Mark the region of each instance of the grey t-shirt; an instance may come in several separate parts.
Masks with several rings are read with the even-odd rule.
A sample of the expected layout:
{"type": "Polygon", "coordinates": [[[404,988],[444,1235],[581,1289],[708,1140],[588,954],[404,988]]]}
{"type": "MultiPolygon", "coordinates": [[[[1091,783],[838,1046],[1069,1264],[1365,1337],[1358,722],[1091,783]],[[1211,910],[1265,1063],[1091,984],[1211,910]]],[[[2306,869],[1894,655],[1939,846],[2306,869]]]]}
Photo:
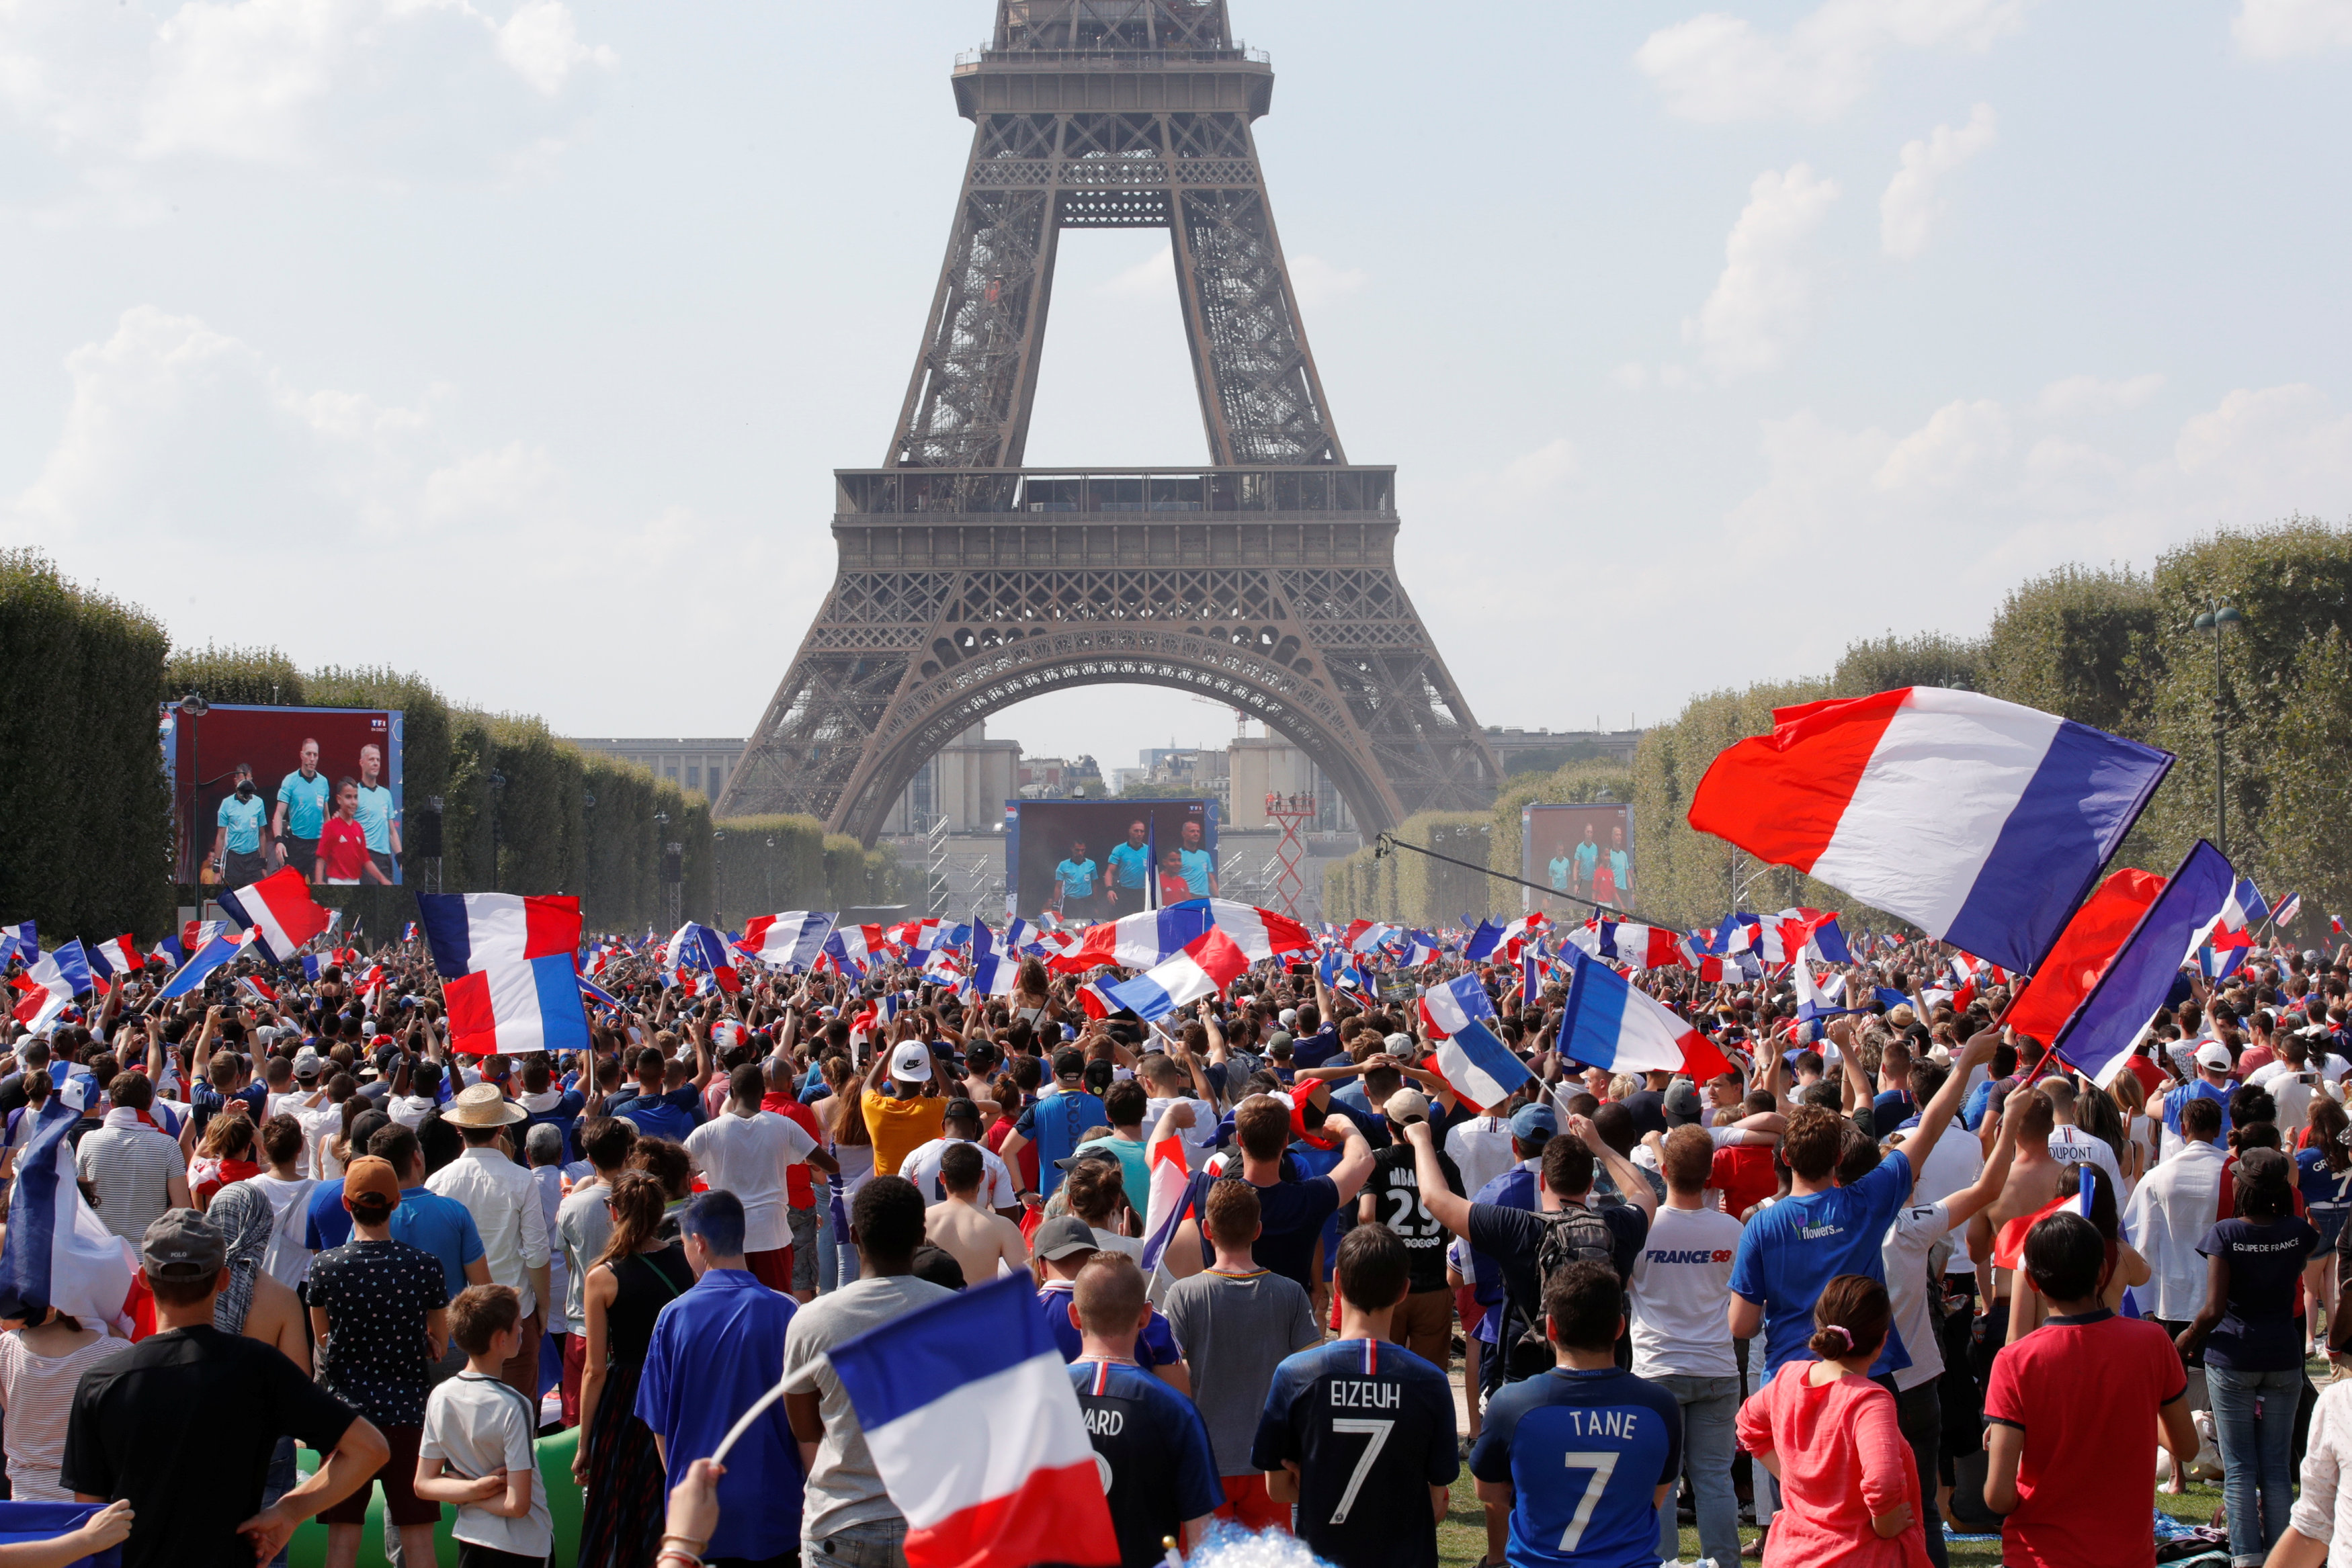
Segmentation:
{"type": "Polygon", "coordinates": [[[563,1253],[567,1272],[565,1282],[565,1311],[570,1322],[585,1324],[584,1287],[588,1273],[593,1269],[608,1243],[613,1227],[607,1203],[612,1188],[600,1178],[566,1195],[558,1207],[555,1228],[556,1244],[563,1253]]]}
{"type": "Polygon", "coordinates": [[[862,1278],[799,1309],[786,1329],[783,1377],[788,1394],[818,1393],[824,1434],[805,1487],[802,1529],[803,1540],[815,1540],[849,1526],[902,1517],[884,1488],[850,1402],[829,1362],[829,1349],[919,1308],[950,1297],[952,1291],[908,1275],[862,1278]]]}
{"type": "Polygon", "coordinates": [[[1288,1355],[1322,1343],[1307,1292],[1290,1278],[1265,1270],[1238,1276],[1209,1270],[1180,1281],[1170,1288],[1162,1310],[1178,1343],[1183,1347],[1196,1405],[1208,1429],[1221,1477],[1256,1474],[1250,1452],[1276,1368],[1288,1355]]]}

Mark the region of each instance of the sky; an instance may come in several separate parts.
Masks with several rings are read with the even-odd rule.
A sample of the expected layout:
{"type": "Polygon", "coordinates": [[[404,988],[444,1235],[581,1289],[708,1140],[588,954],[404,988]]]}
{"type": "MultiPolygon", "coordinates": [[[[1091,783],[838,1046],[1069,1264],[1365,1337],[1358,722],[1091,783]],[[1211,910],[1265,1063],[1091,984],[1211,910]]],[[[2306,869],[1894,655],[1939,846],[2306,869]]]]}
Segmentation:
{"type": "MultiPolygon", "coordinates": [[[[1906,0],[1411,6],[1384,0],[1232,0],[1236,32],[1274,58],[1274,111],[1255,130],[1309,337],[1349,458],[1399,468],[1399,570],[1480,721],[1554,729],[1656,722],[1699,691],[1822,672],[1857,636],[1980,630],[2018,580],[2067,561],[2147,563],[2169,545],[2294,514],[2352,519],[2352,0],[1906,0]]],[[[831,469],[879,464],[914,361],[971,137],[948,89],[952,55],[985,38],[990,0],[823,5],[589,0],[0,0],[0,545],[37,547],[75,580],[148,607],[181,644],[274,644],[304,664],[385,664],[425,674],[452,698],[586,735],[742,735],[756,722],[831,580],[831,469]]],[[[1184,464],[1206,456],[1161,232],[1066,235],[1029,447],[1033,465],[1184,464]]],[[[1040,698],[992,722],[1030,750],[1129,764],[1142,746],[1223,742],[1233,716],[1181,694],[1140,688],[1040,698]]]]}

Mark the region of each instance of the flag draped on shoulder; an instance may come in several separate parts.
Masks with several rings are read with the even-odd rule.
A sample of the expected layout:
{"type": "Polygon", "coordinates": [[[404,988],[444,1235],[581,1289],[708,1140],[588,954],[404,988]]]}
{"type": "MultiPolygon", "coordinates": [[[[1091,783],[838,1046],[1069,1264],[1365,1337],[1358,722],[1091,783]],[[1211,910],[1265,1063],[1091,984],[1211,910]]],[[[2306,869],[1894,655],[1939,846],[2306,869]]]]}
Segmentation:
{"type": "Polygon", "coordinates": [[[255,940],[272,963],[292,963],[303,946],[330,928],[331,913],[310,897],[310,884],[299,869],[289,865],[245,887],[219,894],[218,904],[255,940]]]}
{"type": "Polygon", "coordinates": [[[2033,970],[2176,758],[2169,753],[1981,694],[1912,686],[1857,699],[1828,701],[1776,710],[1773,733],[1739,741],[1717,757],[1693,794],[1688,821],[1772,863],[1789,865],[2012,969],[2033,970]]]}
{"type": "Polygon", "coordinates": [[[124,1310],[138,1263],[130,1243],[110,1232],[80,1192],[69,1134],[80,1119],[79,1112],[54,1094],[40,1108],[30,1143],[19,1153],[5,1240],[0,1243],[0,1317],[17,1319],[37,1316],[45,1306],[86,1321],[112,1324],[126,1334],[130,1326],[124,1310]]]}
{"type": "Polygon", "coordinates": [[[902,1552],[909,1568],[1024,1568],[1039,1561],[1106,1568],[1119,1563],[1118,1548],[1093,1448],[1065,1362],[1045,1326],[1028,1280],[1014,1276],[961,1292],[885,1323],[831,1350],[830,1364],[853,1407],[877,1473],[908,1527],[902,1552]]]}
{"type": "Polygon", "coordinates": [[[428,947],[441,979],[454,1050],[478,1055],[589,1049],[590,1038],[574,967],[583,925],[578,897],[489,894],[419,894],[417,902],[428,947]]]}

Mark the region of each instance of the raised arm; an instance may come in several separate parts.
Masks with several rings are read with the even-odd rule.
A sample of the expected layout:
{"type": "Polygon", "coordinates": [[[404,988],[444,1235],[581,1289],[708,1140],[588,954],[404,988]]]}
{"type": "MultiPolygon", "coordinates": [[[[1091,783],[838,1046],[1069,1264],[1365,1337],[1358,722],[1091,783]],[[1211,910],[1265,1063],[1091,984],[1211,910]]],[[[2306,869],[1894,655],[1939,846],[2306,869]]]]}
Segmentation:
{"type": "Polygon", "coordinates": [[[1433,1130],[1425,1120],[1410,1124],[1402,1131],[1414,1151],[1416,1179],[1421,1203],[1433,1217],[1456,1235],[1467,1240],[1472,1203],[1463,1196],[1454,1192],[1438,1160],[1433,1130]]]}
{"type": "Polygon", "coordinates": [[[1606,1144],[1589,1117],[1569,1116],[1564,1131],[1579,1138],[1617,1185],[1625,1201],[1640,1208],[1647,1218],[1654,1220],[1657,1204],[1656,1193],[1642,1172],[1606,1144]]]}
{"type": "Polygon", "coordinates": [[[1906,1143],[1906,1150],[1915,1175],[1923,1169],[1927,1158],[1958,1108],[1968,1079],[1975,1067],[1990,1061],[2002,1036],[1997,1025],[1980,1031],[1969,1040],[1937,1092],[1921,1113],[1919,1127],[1914,1138],[1906,1143]]]}

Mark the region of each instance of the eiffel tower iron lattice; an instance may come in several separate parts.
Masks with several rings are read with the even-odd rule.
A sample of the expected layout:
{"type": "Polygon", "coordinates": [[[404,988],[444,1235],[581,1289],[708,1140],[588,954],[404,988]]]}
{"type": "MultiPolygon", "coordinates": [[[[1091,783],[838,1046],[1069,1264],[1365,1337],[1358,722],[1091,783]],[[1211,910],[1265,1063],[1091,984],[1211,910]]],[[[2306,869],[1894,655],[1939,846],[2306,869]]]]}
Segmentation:
{"type": "Polygon", "coordinates": [[[952,79],[959,110],[977,127],[935,299],[885,467],[836,471],[835,582],[716,805],[719,816],[800,810],[871,842],[908,780],[941,746],[1001,707],[1071,685],[1149,683],[1211,696],[1260,718],[1303,748],[1339,789],[1367,832],[1389,830],[1416,810],[1484,808],[1501,771],[1396,574],[1393,469],[1347,464],[1301,325],[1251,128],[1271,103],[1271,65],[1232,39],[1224,0],[1000,0],[992,46],[958,60],[952,79]],[[1024,469],[1059,235],[1068,227],[1167,227],[1212,462],[1200,469],[1024,469]]]}

